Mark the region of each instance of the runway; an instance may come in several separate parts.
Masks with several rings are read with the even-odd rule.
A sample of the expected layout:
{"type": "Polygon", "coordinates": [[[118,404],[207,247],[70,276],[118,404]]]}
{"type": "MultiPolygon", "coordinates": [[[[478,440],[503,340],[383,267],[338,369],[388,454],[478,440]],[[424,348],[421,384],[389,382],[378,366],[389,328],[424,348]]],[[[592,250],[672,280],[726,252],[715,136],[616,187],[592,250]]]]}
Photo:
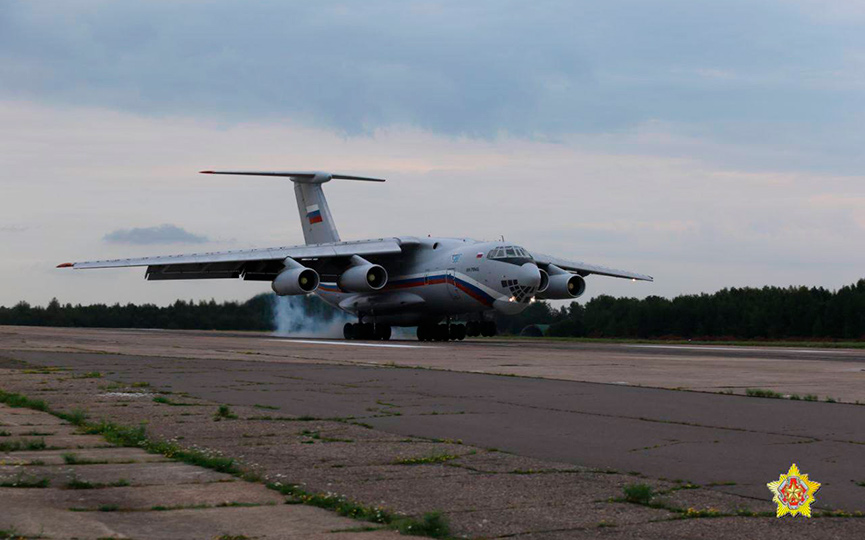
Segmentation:
{"type": "Polygon", "coordinates": [[[77,371],[100,370],[121,381],[147,381],[153,386],[229,404],[277,406],[282,413],[320,417],[357,417],[374,427],[391,433],[461,441],[480,448],[497,448],[523,456],[596,468],[638,473],[651,478],[681,479],[759,500],[767,500],[766,484],[794,463],[823,484],[818,503],[848,510],[865,510],[865,466],[865,405],[768,399],[717,393],[754,387],[840,398],[846,401],[864,400],[865,351],[615,345],[494,340],[420,346],[412,342],[352,344],[265,337],[259,334],[21,329],[6,327],[0,333],[3,355],[36,364],[70,367],[77,371]]]}

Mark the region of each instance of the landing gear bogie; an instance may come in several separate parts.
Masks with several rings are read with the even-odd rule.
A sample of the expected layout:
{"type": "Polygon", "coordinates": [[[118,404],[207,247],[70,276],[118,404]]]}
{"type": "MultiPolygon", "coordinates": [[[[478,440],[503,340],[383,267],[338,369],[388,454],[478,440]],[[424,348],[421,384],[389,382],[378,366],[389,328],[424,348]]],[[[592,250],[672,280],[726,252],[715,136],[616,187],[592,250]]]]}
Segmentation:
{"type": "Polygon", "coordinates": [[[417,329],[417,337],[419,341],[440,341],[442,342],[452,340],[463,340],[467,335],[466,325],[461,324],[420,324],[417,329]]]}
{"type": "Polygon", "coordinates": [[[382,340],[386,341],[390,339],[392,335],[392,330],[390,325],[367,323],[345,323],[343,331],[345,340],[382,340]]]}

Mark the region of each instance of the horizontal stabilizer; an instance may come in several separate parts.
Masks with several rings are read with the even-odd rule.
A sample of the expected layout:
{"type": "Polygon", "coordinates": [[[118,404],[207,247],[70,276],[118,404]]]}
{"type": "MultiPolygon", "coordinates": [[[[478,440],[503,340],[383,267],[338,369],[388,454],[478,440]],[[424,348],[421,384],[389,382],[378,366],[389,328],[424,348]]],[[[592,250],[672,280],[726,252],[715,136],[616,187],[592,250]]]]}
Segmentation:
{"type": "Polygon", "coordinates": [[[307,183],[324,183],[332,179],[380,182],[384,182],[384,179],[357,176],[337,174],[317,171],[304,171],[300,172],[284,171],[220,171],[206,170],[199,173],[206,174],[239,175],[256,176],[287,177],[296,182],[307,183]]]}

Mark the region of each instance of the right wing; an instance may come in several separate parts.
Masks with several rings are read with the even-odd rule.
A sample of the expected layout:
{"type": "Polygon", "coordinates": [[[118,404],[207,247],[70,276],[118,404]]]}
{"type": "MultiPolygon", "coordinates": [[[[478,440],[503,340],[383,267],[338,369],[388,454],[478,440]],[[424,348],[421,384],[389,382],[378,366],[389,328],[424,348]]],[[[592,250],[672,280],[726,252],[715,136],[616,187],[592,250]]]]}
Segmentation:
{"type": "Polygon", "coordinates": [[[538,266],[545,267],[552,264],[565,270],[576,273],[582,276],[592,274],[646,281],[653,281],[653,277],[646,275],[623,270],[619,270],[581,262],[571,261],[539,253],[532,252],[533,257],[538,266]]]}
{"type": "Polygon", "coordinates": [[[362,241],[220,252],[80,262],[60,264],[57,268],[90,269],[146,266],[146,280],[153,280],[241,278],[245,280],[270,281],[284,269],[283,261],[288,257],[298,261],[305,266],[315,269],[322,277],[339,274],[351,256],[356,255],[373,260],[402,253],[404,248],[418,244],[419,240],[413,237],[403,237],[362,241]]]}

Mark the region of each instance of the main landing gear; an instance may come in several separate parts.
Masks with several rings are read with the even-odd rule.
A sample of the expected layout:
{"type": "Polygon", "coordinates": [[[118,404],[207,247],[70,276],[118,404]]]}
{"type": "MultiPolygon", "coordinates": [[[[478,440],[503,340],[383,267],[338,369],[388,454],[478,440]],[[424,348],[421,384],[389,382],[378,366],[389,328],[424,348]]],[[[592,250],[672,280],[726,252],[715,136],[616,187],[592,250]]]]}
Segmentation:
{"type": "Polygon", "coordinates": [[[482,321],[478,322],[472,321],[466,324],[422,324],[417,327],[417,337],[419,341],[435,341],[462,340],[466,337],[473,337],[481,335],[490,337],[496,335],[496,327],[494,321],[482,321]]]}
{"type": "Polygon", "coordinates": [[[360,339],[361,340],[388,340],[391,338],[392,330],[390,325],[367,323],[346,323],[344,326],[344,335],[345,339],[350,340],[360,339]]]}

